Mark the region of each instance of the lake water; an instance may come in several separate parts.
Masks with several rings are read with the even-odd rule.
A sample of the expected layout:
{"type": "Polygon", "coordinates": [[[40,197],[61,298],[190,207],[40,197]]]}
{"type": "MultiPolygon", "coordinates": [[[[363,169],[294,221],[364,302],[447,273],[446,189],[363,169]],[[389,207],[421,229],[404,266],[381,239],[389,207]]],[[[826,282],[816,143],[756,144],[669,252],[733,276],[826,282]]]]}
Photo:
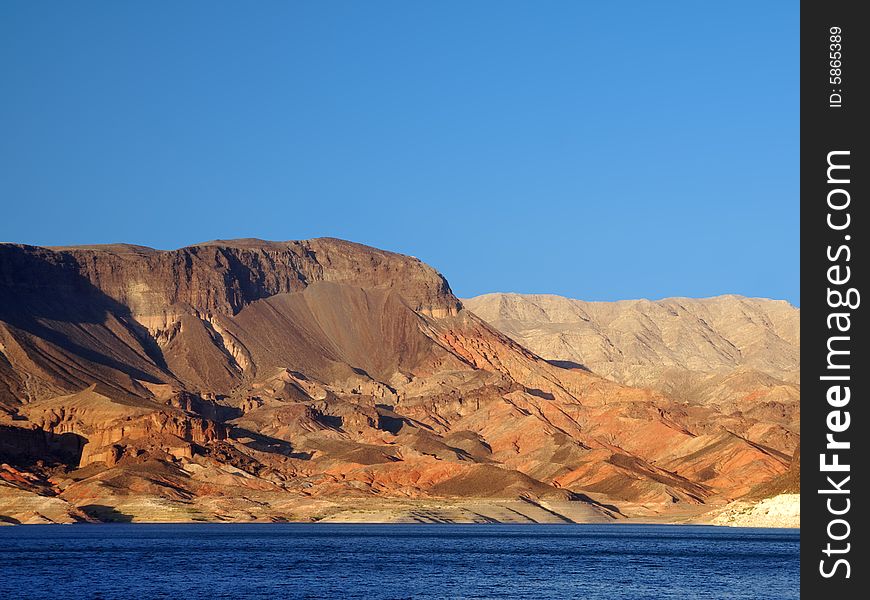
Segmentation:
{"type": "Polygon", "coordinates": [[[114,525],[30,526],[0,527],[0,598],[194,598],[427,599],[585,598],[799,598],[799,532],[791,530],[749,529],[653,525],[440,525],[216,524],[166,525],[122,524],[114,525]]]}

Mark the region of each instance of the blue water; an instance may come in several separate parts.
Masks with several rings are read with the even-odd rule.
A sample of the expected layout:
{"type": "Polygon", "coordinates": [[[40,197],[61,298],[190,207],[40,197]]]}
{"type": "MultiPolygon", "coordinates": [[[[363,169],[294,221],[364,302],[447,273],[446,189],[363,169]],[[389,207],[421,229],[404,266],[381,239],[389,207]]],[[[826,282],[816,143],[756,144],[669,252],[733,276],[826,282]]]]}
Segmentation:
{"type": "Polygon", "coordinates": [[[587,598],[799,598],[799,532],[790,530],[742,529],[684,526],[618,525],[409,525],[259,524],[212,524],[166,525],[123,524],[115,525],[31,526],[0,527],[0,598],[193,598],[426,599],[587,598]]]}

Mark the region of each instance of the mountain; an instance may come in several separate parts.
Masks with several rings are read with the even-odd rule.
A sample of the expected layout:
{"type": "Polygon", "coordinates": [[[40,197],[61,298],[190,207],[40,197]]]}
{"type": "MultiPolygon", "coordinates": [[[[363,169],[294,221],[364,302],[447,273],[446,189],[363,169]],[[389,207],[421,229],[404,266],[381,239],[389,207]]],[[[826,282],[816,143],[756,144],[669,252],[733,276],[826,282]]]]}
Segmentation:
{"type": "Polygon", "coordinates": [[[634,387],[567,364],[546,360],[464,308],[440,273],[416,259],[338,239],[287,242],[252,240],[217,241],[169,251],[124,245],[53,248],[0,244],[0,522],[255,520],[580,521],[632,518],[691,519],[743,496],[786,473],[798,434],[784,426],[794,415],[746,404],[747,415],[731,409],[747,399],[732,397],[730,390],[767,385],[766,380],[719,380],[720,395],[689,403],[650,384],[634,387]]]}
{"type": "Polygon", "coordinates": [[[633,385],[660,384],[662,373],[675,370],[705,374],[726,372],[744,368],[764,373],[781,380],[798,383],[800,367],[800,315],[798,309],[783,301],[729,295],[703,299],[669,298],[657,301],[635,300],[612,302],[589,302],[552,295],[494,293],[464,300],[464,305],[488,322],[542,356],[555,360],[576,362],[610,378],[633,385]]]}
{"type": "Polygon", "coordinates": [[[671,298],[655,301],[588,302],[551,295],[489,294],[462,301],[467,308],[515,341],[553,363],[587,369],[623,384],[654,389],[703,415],[706,408],[715,407],[717,412],[734,416],[730,429],[750,438],[790,452],[798,445],[800,428],[800,311],[786,302],[732,295],[701,299],[671,298]]]}

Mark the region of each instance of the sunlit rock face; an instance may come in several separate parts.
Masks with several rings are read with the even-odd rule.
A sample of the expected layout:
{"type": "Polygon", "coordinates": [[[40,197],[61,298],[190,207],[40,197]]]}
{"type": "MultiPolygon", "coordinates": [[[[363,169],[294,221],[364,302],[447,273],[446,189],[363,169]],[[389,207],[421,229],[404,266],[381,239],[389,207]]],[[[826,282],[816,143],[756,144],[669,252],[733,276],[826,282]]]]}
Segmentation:
{"type": "MultiPolygon", "coordinates": [[[[14,520],[12,498],[29,498],[27,506],[50,506],[53,521],[97,519],[81,507],[98,505],[135,520],[351,519],[354,510],[399,521],[434,502],[455,518],[607,520],[632,516],[689,518],[736,499],[785,474],[799,437],[792,357],[784,344],[798,335],[786,325],[761,326],[780,317],[726,301],[714,310],[650,307],[648,316],[612,317],[573,355],[556,356],[489,314],[484,302],[470,301],[478,315],[464,308],[440,273],[416,259],[332,238],[292,242],[218,241],[167,252],[125,245],[63,248],[0,245],[0,459],[10,468],[0,485],[0,509],[14,520]],[[686,372],[681,394],[649,369],[663,365],[686,372]],[[739,335],[717,335],[719,318],[740,323],[739,335]],[[614,365],[616,356],[638,353],[640,369],[614,365]],[[660,312],[676,311],[673,330],[658,323],[660,312]],[[24,452],[8,453],[11,439],[27,441],[24,452]],[[763,370],[762,356],[777,354],[763,370]],[[617,349],[601,344],[604,334],[617,349]]],[[[504,320],[534,324],[534,319],[564,319],[545,306],[520,306],[504,320]]]]}

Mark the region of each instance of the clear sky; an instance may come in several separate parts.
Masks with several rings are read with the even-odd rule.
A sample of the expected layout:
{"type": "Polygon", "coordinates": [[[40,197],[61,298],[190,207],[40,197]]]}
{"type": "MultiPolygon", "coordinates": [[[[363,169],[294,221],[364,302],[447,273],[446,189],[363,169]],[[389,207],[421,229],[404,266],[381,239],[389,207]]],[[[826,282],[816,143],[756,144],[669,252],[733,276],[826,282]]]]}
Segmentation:
{"type": "Polygon", "coordinates": [[[217,238],[252,237],[279,240],[334,236],[417,256],[442,271],[460,296],[500,291],[559,294],[593,300],[733,293],[799,301],[799,2],[583,2],[579,1],[277,2],[44,2],[5,0],[0,11],[0,240],[44,245],[125,242],[169,249],[217,238]]]}

